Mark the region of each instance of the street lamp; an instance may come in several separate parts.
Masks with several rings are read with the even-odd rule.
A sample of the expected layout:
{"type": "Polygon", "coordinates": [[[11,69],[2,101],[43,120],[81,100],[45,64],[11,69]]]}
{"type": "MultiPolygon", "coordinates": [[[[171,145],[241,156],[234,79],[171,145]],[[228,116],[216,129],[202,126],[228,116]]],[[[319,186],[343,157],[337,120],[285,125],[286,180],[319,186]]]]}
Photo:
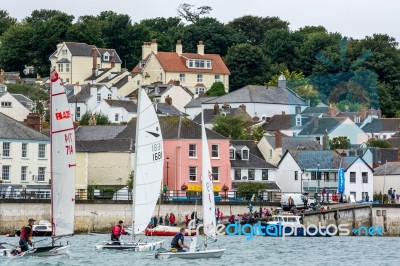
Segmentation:
{"type": "Polygon", "coordinates": [[[166,160],[166,165],[167,173],[167,177],[166,184],[168,188],[169,171],[169,157],[167,157],[166,160]]]}

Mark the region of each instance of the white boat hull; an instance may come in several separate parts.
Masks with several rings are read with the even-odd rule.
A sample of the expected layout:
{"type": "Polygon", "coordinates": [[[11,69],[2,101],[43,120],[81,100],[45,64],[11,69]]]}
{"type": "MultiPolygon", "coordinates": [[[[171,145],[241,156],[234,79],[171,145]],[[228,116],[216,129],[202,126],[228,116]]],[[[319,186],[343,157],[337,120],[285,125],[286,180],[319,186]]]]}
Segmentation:
{"type": "Polygon", "coordinates": [[[155,253],[155,258],[158,259],[181,258],[179,259],[201,259],[216,258],[220,258],[223,254],[225,250],[226,249],[214,249],[212,250],[206,250],[190,252],[171,252],[155,253]]]}
{"type": "Polygon", "coordinates": [[[13,250],[15,249],[0,249],[0,258],[16,258],[24,256],[26,253],[27,252],[23,252],[19,253],[14,251],[13,253],[13,250]]]}
{"type": "Polygon", "coordinates": [[[162,245],[164,241],[150,242],[138,242],[140,243],[134,242],[120,242],[120,244],[115,244],[112,242],[102,241],[104,242],[100,242],[95,245],[95,249],[100,250],[104,249],[121,250],[132,250],[135,252],[143,252],[154,251],[162,247],[162,245]]]}
{"type": "Polygon", "coordinates": [[[69,249],[70,245],[66,245],[64,246],[60,246],[42,247],[38,247],[31,251],[26,252],[25,256],[39,256],[43,257],[54,256],[68,255],[69,253],[69,249]]]}

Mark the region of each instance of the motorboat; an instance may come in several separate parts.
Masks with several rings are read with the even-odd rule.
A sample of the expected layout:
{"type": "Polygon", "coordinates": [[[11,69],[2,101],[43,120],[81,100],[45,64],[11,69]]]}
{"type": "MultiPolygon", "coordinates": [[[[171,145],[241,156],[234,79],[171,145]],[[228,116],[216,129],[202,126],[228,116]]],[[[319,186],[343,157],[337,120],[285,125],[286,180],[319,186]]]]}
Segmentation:
{"type": "MultiPolygon", "coordinates": [[[[146,228],[145,233],[146,236],[175,236],[180,231],[180,227],[174,226],[160,225],[155,226],[157,227],[151,228],[146,228]]],[[[194,230],[190,230],[190,232],[187,228],[184,235],[187,236],[194,236],[196,235],[196,231],[194,230]]]]}
{"type": "MultiPolygon", "coordinates": [[[[50,222],[46,220],[39,220],[41,221],[37,224],[33,225],[32,229],[33,231],[33,236],[36,237],[51,236],[52,234],[52,226],[50,222]]],[[[18,236],[20,236],[21,229],[16,229],[14,233],[18,236]]]]}

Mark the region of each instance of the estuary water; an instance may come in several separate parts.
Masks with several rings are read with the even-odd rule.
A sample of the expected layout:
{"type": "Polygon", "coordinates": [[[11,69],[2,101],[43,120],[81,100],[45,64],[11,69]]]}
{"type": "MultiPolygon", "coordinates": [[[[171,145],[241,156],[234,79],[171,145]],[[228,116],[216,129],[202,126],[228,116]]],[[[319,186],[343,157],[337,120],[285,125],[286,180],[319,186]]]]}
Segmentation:
{"type": "MultiPolygon", "coordinates": [[[[5,259],[0,257],[0,265],[38,265],[42,266],[51,265],[94,265],[98,266],[107,265],[116,265],[120,266],[127,265],[184,265],[188,264],[193,265],[275,265],[332,265],[339,266],[352,265],[399,265],[400,259],[400,237],[367,237],[363,236],[355,237],[340,236],[330,237],[288,237],[284,240],[279,237],[270,237],[256,236],[251,240],[247,241],[245,236],[220,236],[216,242],[208,246],[213,247],[226,248],[224,255],[219,259],[185,260],[180,259],[156,260],[147,253],[138,253],[126,251],[94,250],[94,245],[99,241],[109,240],[109,235],[103,235],[78,235],[69,239],[71,246],[69,255],[65,256],[43,258],[37,257],[24,257],[13,259],[5,259]]],[[[148,241],[155,240],[164,240],[164,247],[169,246],[172,237],[144,237],[143,239],[148,241]]],[[[18,237],[10,238],[1,236],[0,241],[14,244],[18,243],[18,237]]],[[[189,237],[185,237],[185,242],[189,242],[189,237]]],[[[41,240],[44,238],[35,238],[34,241],[41,240]]]]}

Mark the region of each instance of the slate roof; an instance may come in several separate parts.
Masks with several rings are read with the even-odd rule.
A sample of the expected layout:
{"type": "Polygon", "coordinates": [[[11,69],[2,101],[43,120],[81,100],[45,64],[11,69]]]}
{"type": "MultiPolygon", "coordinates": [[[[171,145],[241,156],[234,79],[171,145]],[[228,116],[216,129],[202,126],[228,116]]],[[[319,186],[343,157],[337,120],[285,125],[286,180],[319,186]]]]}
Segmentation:
{"type": "Polygon", "coordinates": [[[122,87],[129,82],[129,75],[127,75],[124,77],[114,84],[114,85],[116,88],[120,88],[122,87]]]}
{"type": "Polygon", "coordinates": [[[277,168],[273,165],[267,162],[263,159],[258,157],[251,153],[249,155],[249,160],[242,160],[240,154],[241,156],[240,151],[236,151],[236,159],[234,160],[230,160],[231,164],[231,168],[254,168],[261,169],[259,168],[270,169],[274,169],[277,168]]]}
{"type": "Polygon", "coordinates": [[[296,94],[292,91],[288,89],[283,89],[279,87],[272,87],[256,85],[248,85],[244,87],[224,95],[211,100],[206,102],[207,104],[212,103],[243,103],[265,103],[274,104],[297,105],[305,106],[308,104],[296,94]]]}
{"type": "Polygon", "coordinates": [[[95,87],[98,89],[102,87],[103,85],[85,84],[86,85],[82,85],[81,91],[75,95],[71,97],[68,101],[70,103],[81,102],[85,103],[91,96],[90,91],[91,91],[91,87],[95,87]]]}
{"type": "MultiPolygon", "coordinates": [[[[226,115],[234,116],[239,115],[244,115],[246,120],[252,120],[251,116],[246,112],[242,111],[242,109],[240,108],[228,108],[224,111],[222,111],[219,113],[221,116],[222,112],[225,112],[226,115]]],[[[204,123],[207,124],[211,124],[214,119],[217,116],[215,115],[214,114],[214,109],[203,109],[204,115],[204,123]]],[[[192,120],[195,122],[199,124],[201,124],[201,119],[202,115],[201,112],[192,120]]]]}
{"type": "Polygon", "coordinates": [[[84,125],[86,126],[80,126],[76,129],[75,133],[75,137],[77,141],[82,141],[107,140],[111,140],[115,138],[120,133],[124,130],[125,130],[127,126],[125,125],[104,125],[88,126],[84,125]]]}
{"type": "MultiPolygon", "coordinates": [[[[292,150],[322,150],[322,147],[317,140],[313,137],[307,138],[309,137],[294,137],[282,136],[282,151],[285,151],[289,149],[292,150]]],[[[264,136],[266,139],[275,150],[276,147],[276,137],[274,136],[264,136]]]]}
{"type": "Polygon", "coordinates": [[[327,113],[329,109],[329,107],[325,106],[327,107],[309,107],[305,108],[301,114],[310,115],[318,115],[327,113]]]}
{"type": "Polygon", "coordinates": [[[27,108],[28,108],[27,104],[29,103],[32,104],[33,102],[33,101],[24,95],[20,94],[11,94],[14,98],[27,108]]]}
{"type": "Polygon", "coordinates": [[[178,116],[182,115],[186,116],[186,114],[181,113],[175,106],[167,104],[168,103],[157,103],[157,110],[156,112],[157,114],[161,114],[173,116],[178,116]]]}
{"type": "Polygon", "coordinates": [[[63,58],[59,60],[55,63],[71,63],[71,61],[70,60],[66,58],[63,58]]]}
{"type": "Polygon", "coordinates": [[[105,140],[98,140],[84,141],[80,140],[80,141],[76,140],[76,150],[79,152],[133,152],[134,150],[134,143],[132,139],[109,139],[105,140]]]}
{"type": "Polygon", "coordinates": [[[127,111],[131,113],[136,113],[137,111],[137,104],[132,101],[122,100],[114,100],[106,99],[104,100],[109,106],[114,107],[119,107],[123,108],[127,111]]]}
{"type": "Polygon", "coordinates": [[[368,133],[375,132],[396,132],[398,129],[400,125],[400,118],[381,118],[377,119],[373,119],[370,123],[367,124],[362,128],[364,132],[368,133]]]}
{"type": "Polygon", "coordinates": [[[108,71],[112,69],[110,68],[106,68],[102,69],[98,69],[101,73],[98,72],[96,76],[96,73],[92,73],[90,76],[85,79],[85,81],[89,81],[96,80],[100,78],[106,78],[106,75],[110,74],[109,73],[108,71]]]}
{"type": "Polygon", "coordinates": [[[29,140],[50,141],[49,137],[48,137],[41,133],[21,123],[2,113],[0,113],[0,139],[4,139],[25,140],[29,140]]]}
{"type": "Polygon", "coordinates": [[[373,167],[376,167],[386,162],[393,162],[398,161],[398,149],[396,148],[383,148],[371,147],[369,148],[373,156],[373,167]]]}
{"type": "Polygon", "coordinates": [[[392,148],[399,148],[400,150],[400,137],[393,138],[393,137],[386,140],[390,143],[390,144],[392,148]]]}
{"type": "Polygon", "coordinates": [[[97,56],[103,58],[103,56],[107,51],[111,56],[114,51],[115,57],[115,61],[116,63],[120,63],[122,62],[118,54],[115,49],[103,48],[98,48],[93,45],[89,45],[85,43],[71,42],[65,42],[65,44],[73,56],[83,56],[92,57],[92,50],[93,48],[97,48],[97,52],[97,56]]]}
{"type": "Polygon", "coordinates": [[[186,104],[184,108],[188,108],[201,107],[203,102],[204,103],[214,99],[218,97],[195,97],[197,98],[193,98],[188,104],[186,104]]]}
{"type": "MultiPolygon", "coordinates": [[[[264,187],[263,189],[270,190],[281,190],[279,186],[273,181],[257,181],[257,183],[261,183],[265,186],[264,187]]],[[[240,184],[244,182],[249,182],[247,181],[238,181],[232,180],[232,189],[237,189],[240,185],[240,184]]]]}
{"type": "Polygon", "coordinates": [[[338,126],[346,120],[348,118],[339,118],[335,117],[331,118],[327,118],[314,118],[317,119],[317,126],[311,118],[311,121],[300,131],[298,135],[324,135],[326,130],[328,133],[332,131],[338,126]]]}
{"type": "Polygon", "coordinates": [[[262,159],[263,159],[263,156],[257,145],[258,143],[257,141],[247,140],[231,140],[230,142],[237,150],[241,150],[244,146],[245,147],[249,148],[250,154],[253,154],[258,157],[262,159]]]}
{"type": "Polygon", "coordinates": [[[107,74],[105,78],[99,81],[99,83],[108,83],[108,82],[113,80],[116,79],[124,73],[122,72],[107,72],[107,74]],[[109,79],[109,74],[112,74],[112,77],[110,78],[109,79]]]}
{"type": "Polygon", "coordinates": [[[274,115],[271,119],[271,120],[266,123],[262,126],[264,130],[269,131],[287,130],[290,129],[306,127],[304,126],[310,121],[310,117],[302,117],[301,120],[302,126],[296,126],[296,116],[298,115],[293,114],[291,115],[274,115]]]}
{"type": "Polygon", "coordinates": [[[339,168],[342,157],[334,151],[330,150],[321,150],[317,151],[309,150],[288,150],[282,158],[289,152],[293,157],[298,164],[301,169],[311,169],[316,170],[320,164],[319,169],[337,169],[339,168]]]}
{"type": "Polygon", "coordinates": [[[400,162],[388,162],[374,169],[374,175],[400,175],[400,162]]]}

